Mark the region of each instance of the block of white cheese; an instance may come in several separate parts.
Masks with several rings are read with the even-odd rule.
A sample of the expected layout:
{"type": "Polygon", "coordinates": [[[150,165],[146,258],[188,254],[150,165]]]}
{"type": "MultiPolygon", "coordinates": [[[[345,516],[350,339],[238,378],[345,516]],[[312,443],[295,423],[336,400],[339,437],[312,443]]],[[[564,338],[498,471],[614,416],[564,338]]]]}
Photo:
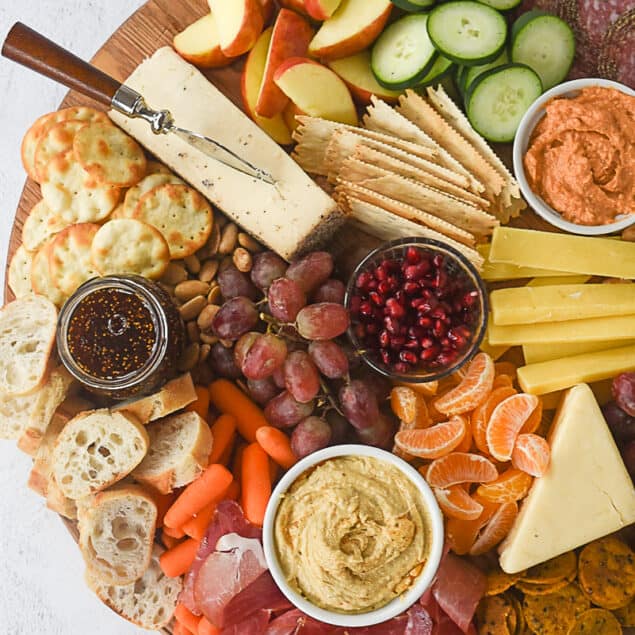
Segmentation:
{"type": "Polygon", "coordinates": [[[501,569],[509,573],[518,572],[627,526],[635,521],[635,489],[592,391],[588,384],[578,384],[564,394],[550,433],[551,459],[547,474],[535,480],[510,533],[499,549],[501,569]]]}
{"type": "Polygon", "coordinates": [[[115,122],[243,228],[286,259],[320,244],[343,223],[344,218],[336,203],[291,159],[289,155],[196,69],[167,46],[142,63],[124,83],[142,94],[150,108],[170,110],[177,126],[208,136],[219,142],[252,164],[270,172],[277,184],[272,186],[224,165],[202,153],[174,135],[155,135],[146,121],[139,119],[130,119],[117,112],[108,113],[115,122]]]}

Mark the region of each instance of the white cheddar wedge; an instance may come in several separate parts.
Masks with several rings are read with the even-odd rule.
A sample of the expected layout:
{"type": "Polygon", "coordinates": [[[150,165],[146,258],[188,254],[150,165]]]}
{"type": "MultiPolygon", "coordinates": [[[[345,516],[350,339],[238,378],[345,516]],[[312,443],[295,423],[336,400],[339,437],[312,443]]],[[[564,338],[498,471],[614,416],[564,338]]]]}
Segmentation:
{"type": "Polygon", "coordinates": [[[272,186],[224,165],[200,152],[174,135],[155,135],[148,124],[140,119],[130,119],[116,112],[109,113],[114,121],[170,167],[242,227],[286,259],[313,248],[322,242],[343,223],[344,217],[333,200],[263,131],[213,85],[194,67],[186,62],[170,48],[164,47],[142,63],[125,83],[141,93],[151,107],[170,110],[177,125],[210,137],[224,145],[251,163],[268,171],[277,182],[272,186]]]}
{"type": "Polygon", "coordinates": [[[528,324],[592,318],[635,314],[635,285],[629,284],[620,285],[594,284],[568,284],[564,285],[508,288],[495,290],[490,294],[490,303],[493,320],[496,325],[528,324]]]}
{"type": "Polygon", "coordinates": [[[551,459],[547,473],[535,481],[508,536],[499,548],[501,569],[509,573],[518,572],[613,532],[635,522],[635,489],[590,387],[581,383],[570,389],[562,400],[549,435],[551,459]]]}
{"type": "Polygon", "coordinates": [[[535,267],[562,272],[630,279],[635,278],[635,243],[607,238],[587,237],[506,227],[498,227],[493,231],[489,260],[494,263],[505,263],[511,265],[526,267],[535,267]]]}
{"type": "Polygon", "coordinates": [[[627,346],[635,343],[635,339],[631,340],[624,340],[609,339],[593,342],[572,342],[539,344],[526,344],[522,346],[524,359],[526,364],[531,364],[598,351],[627,346]]]}
{"type": "Polygon", "coordinates": [[[570,387],[581,382],[595,382],[613,377],[623,372],[635,370],[635,345],[631,345],[606,351],[600,351],[528,365],[519,368],[517,374],[520,387],[527,393],[539,395],[570,387]]]}

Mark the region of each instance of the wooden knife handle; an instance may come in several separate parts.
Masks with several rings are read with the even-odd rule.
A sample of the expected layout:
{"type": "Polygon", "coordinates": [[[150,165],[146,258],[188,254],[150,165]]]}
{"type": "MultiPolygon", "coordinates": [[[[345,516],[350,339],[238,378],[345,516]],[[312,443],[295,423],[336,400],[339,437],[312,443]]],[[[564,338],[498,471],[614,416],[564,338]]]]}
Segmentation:
{"type": "Polygon", "coordinates": [[[51,79],[83,94],[105,105],[110,106],[112,98],[122,84],[20,22],[16,22],[8,33],[2,48],[2,55],[51,79]]]}

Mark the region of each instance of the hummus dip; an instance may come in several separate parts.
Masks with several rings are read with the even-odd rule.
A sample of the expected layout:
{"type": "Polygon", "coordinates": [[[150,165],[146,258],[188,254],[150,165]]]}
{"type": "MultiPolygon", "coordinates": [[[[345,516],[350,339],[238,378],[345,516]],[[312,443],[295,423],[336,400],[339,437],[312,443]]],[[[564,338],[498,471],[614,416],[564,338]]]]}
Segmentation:
{"type": "Polygon", "coordinates": [[[600,225],[613,222],[616,216],[635,213],[635,98],[613,88],[589,87],[581,90],[579,96],[572,98],[556,98],[545,104],[546,113],[534,130],[523,162],[530,188],[567,220],[582,225],[600,225]]]}
{"type": "Polygon", "coordinates": [[[301,475],[286,492],[280,504],[274,525],[275,546],[279,562],[287,581],[298,593],[317,606],[332,611],[349,614],[368,612],[383,606],[408,589],[419,575],[428,556],[431,543],[431,525],[423,499],[416,486],[401,470],[387,462],[372,457],[344,456],[330,459],[301,475]]]}

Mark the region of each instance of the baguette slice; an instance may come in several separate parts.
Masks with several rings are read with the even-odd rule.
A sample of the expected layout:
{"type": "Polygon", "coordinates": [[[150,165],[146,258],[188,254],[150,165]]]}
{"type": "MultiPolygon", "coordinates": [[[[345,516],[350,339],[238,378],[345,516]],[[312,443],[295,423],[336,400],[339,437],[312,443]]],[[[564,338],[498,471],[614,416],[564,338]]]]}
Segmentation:
{"type": "Polygon", "coordinates": [[[65,496],[64,494],[57,484],[53,475],[51,475],[48,482],[46,498],[46,504],[47,508],[71,520],[77,520],[77,505],[76,501],[65,496]]]}
{"type": "Polygon", "coordinates": [[[121,411],[131,414],[143,424],[162,418],[183,408],[198,399],[190,373],[186,373],[166,383],[157,393],[142,398],[119,403],[112,410],[121,411]]]}
{"type": "Polygon", "coordinates": [[[91,570],[87,569],[85,577],[88,587],[98,596],[101,601],[123,618],[142,628],[150,630],[158,630],[166,626],[171,619],[176,607],[179,594],[182,588],[182,577],[171,578],[164,575],[159,565],[159,559],[163,551],[156,543],[153,549],[150,565],[141,578],[134,583],[122,586],[109,585],[100,580],[91,570]]]}
{"type": "Polygon", "coordinates": [[[128,475],[143,459],[148,449],[149,439],[145,429],[132,414],[121,412],[112,412],[106,408],[81,413],[68,422],[56,440],[52,457],[52,467],[54,478],[66,497],[77,500],[95,492],[103,490],[128,475]]]}
{"type": "Polygon", "coordinates": [[[143,576],[150,564],[157,518],[157,508],[153,498],[140,487],[128,485],[97,493],[82,500],[78,505],[79,546],[90,574],[103,584],[111,584],[119,586],[131,584],[143,576]]]}
{"type": "Polygon", "coordinates": [[[212,446],[212,434],[207,423],[196,412],[183,412],[163,419],[147,426],[150,443],[148,452],[139,466],[132,472],[132,476],[138,481],[152,487],[163,494],[168,494],[178,487],[185,486],[195,479],[207,465],[212,446]]]}
{"type": "Polygon", "coordinates": [[[30,295],[6,304],[0,311],[0,393],[7,396],[30,395],[44,384],[48,376],[50,354],[55,340],[57,320],[57,309],[47,298],[37,295],[30,295]]]}

